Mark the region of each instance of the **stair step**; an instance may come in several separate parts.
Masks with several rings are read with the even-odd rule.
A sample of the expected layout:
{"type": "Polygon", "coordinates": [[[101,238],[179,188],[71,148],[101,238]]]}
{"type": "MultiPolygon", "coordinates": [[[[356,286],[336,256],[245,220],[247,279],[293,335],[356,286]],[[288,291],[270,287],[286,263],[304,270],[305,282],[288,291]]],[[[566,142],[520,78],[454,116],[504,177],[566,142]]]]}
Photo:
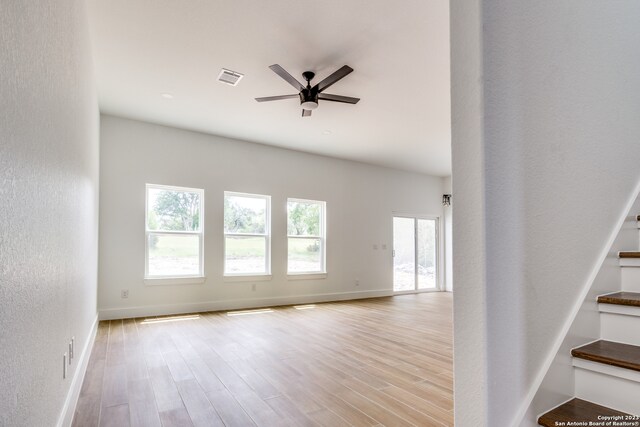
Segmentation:
{"type": "Polygon", "coordinates": [[[640,293],[632,292],[617,292],[612,294],[602,295],[597,298],[598,303],[612,304],[630,306],[640,307],[640,293]]]}
{"type": "Polygon", "coordinates": [[[640,346],[620,343],[611,341],[600,340],[581,347],[573,349],[571,353],[574,357],[623,368],[640,371],[640,346]]]}
{"type": "Polygon", "coordinates": [[[602,416],[623,416],[630,415],[625,413],[602,406],[581,399],[575,398],[541,416],[538,420],[539,424],[546,427],[556,427],[568,422],[602,422],[602,416]]]}
{"type": "Polygon", "coordinates": [[[620,258],[627,259],[631,259],[640,258],[640,251],[621,251],[618,253],[619,257],[620,258]]]}

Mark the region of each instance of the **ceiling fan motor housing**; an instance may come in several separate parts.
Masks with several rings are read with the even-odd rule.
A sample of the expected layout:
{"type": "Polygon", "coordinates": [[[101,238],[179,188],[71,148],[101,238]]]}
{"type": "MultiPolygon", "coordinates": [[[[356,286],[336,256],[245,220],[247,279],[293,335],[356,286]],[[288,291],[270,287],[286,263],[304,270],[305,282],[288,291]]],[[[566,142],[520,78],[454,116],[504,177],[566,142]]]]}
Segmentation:
{"type": "Polygon", "coordinates": [[[318,106],[318,94],[317,90],[313,90],[312,88],[305,88],[299,94],[300,98],[300,102],[303,109],[310,110],[316,109],[318,106]]]}

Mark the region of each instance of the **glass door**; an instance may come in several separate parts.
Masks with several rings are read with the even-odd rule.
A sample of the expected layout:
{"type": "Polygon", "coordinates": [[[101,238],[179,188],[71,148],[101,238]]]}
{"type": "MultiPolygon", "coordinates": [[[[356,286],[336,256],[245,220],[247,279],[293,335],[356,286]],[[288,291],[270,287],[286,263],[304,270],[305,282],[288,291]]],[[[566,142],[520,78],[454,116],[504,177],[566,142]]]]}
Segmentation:
{"type": "Polygon", "coordinates": [[[437,290],[437,250],[438,246],[437,219],[410,217],[393,217],[393,224],[394,292],[401,292],[423,290],[437,290]]]}
{"type": "Polygon", "coordinates": [[[413,218],[397,217],[393,217],[393,250],[394,272],[394,292],[416,290],[416,268],[415,260],[416,256],[415,247],[415,226],[413,218]]]}
{"type": "Polygon", "coordinates": [[[416,219],[416,225],[417,233],[416,237],[417,267],[417,289],[436,289],[437,282],[436,278],[437,258],[436,254],[437,250],[436,219],[416,219]]]}

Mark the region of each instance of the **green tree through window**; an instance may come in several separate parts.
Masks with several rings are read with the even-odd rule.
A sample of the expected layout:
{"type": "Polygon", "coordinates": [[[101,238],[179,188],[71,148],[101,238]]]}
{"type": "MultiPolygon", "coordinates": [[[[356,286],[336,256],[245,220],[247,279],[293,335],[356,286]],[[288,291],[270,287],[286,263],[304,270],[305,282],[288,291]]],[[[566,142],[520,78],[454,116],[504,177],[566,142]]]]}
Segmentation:
{"type": "Polygon", "coordinates": [[[172,230],[185,231],[195,231],[199,229],[200,200],[199,194],[190,192],[166,191],[160,191],[156,199],[148,221],[150,229],[172,230]]]}
{"type": "Polygon", "coordinates": [[[288,220],[288,235],[319,235],[320,217],[320,205],[316,203],[307,203],[289,202],[288,206],[289,210],[288,220]]]}

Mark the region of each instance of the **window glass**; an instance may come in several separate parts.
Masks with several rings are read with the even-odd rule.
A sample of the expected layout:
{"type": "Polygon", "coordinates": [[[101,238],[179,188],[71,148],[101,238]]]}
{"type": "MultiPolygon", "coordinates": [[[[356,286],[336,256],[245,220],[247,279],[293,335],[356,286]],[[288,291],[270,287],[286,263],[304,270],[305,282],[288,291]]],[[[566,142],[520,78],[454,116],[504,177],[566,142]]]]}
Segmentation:
{"type": "Polygon", "coordinates": [[[147,184],[146,189],[146,238],[145,277],[150,278],[183,277],[203,276],[203,229],[202,225],[203,209],[203,190],[147,184]]]}
{"type": "Polygon", "coordinates": [[[224,210],[225,257],[224,268],[225,275],[262,275],[270,273],[270,196],[225,192],[224,210]]]}
{"type": "Polygon", "coordinates": [[[293,274],[316,273],[325,273],[325,202],[295,199],[289,199],[287,205],[288,260],[288,272],[293,274]]]}
{"type": "Polygon", "coordinates": [[[148,205],[147,229],[153,231],[198,231],[200,227],[200,213],[201,209],[200,196],[200,192],[188,191],[180,191],[150,187],[148,191],[147,207],[148,205]]]}

